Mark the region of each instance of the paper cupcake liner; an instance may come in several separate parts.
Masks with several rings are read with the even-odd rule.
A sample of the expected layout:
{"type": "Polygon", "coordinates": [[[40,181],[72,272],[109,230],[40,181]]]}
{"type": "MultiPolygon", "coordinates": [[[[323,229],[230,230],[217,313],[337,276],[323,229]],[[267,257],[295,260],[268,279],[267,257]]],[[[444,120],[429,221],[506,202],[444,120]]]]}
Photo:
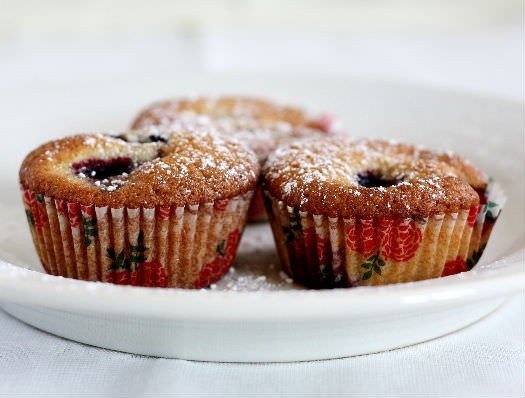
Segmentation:
{"type": "Polygon", "coordinates": [[[251,201],[248,212],[248,222],[252,223],[255,222],[260,222],[265,221],[268,219],[264,203],[264,195],[262,190],[259,185],[256,189],[251,201]]]}
{"type": "Polygon", "coordinates": [[[469,245],[467,265],[469,269],[473,268],[479,261],[486,247],[496,222],[499,217],[506,202],[506,197],[503,190],[500,185],[496,183],[491,179],[486,190],[479,193],[481,202],[478,211],[474,225],[474,229],[470,245],[469,245]]]}
{"type": "Polygon", "coordinates": [[[217,281],[227,272],[233,262],[246,220],[247,211],[253,191],[230,199],[183,207],[172,206],[151,208],[117,208],[86,205],[45,196],[22,187],[23,200],[33,240],[42,265],[47,273],[77,279],[108,282],[126,285],[165,287],[204,288],[217,281]]]}
{"type": "Polygon", "coordinates": [[[376,219],[330,217],[312,214],[289,206],[265,192],[265,202],[283,270],[297,282],[313,288],[349,287],[363,285],[379,285],[421,280],[445,276],[469,270],[479,261],[505,200],[501,187],[492,184],[486,193],[487,199],[481,206],[454,213],[437,215],[426,218],[415,217],[411,218],[376,219]]]}

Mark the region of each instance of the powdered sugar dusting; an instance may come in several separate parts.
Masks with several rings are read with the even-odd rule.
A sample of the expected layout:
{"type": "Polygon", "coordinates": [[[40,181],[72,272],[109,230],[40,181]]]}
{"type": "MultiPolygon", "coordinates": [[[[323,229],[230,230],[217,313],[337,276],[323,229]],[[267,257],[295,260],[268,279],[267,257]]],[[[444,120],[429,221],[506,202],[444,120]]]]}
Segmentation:
{"type": "Polygon", "coordinates": [[[474,193],[468,184],[471,180],[465,175],[461,159],[456,156],[450,161],[440,153],[430,151],[424,148],[402,144],[392,141],[384,141],[328,139],[321,143],[311,139],[306,139],[292,144],[281,146],[270,156],[263,170],[264,177],[274,194],[285,201],[292,200],[293,204],[308,208],[314,202],[317,210],[321,207],[320,202],[328,204],[339,201],[349,212],[358,211],[368,206],[373,214],[392,210],[407,214],[417,210],[424,211],[423,203],[428,204],[427,208],[447,208],[449,202],[457,206],[462,201],[466,203],[475,199],[474,193]],[[395,182],[384,185],[372,186],[361,185],[361,176],[368,173],[372,175],[379,175],[382,180],[395,182]]]}
{"type": "Polygon", "coordinates": [[[133,124],[133,128],[152,128],[161,131],[165,129],[175,129],[196,130],[213,127],[217,131],[241,142],[253,149],[262,163],[273,149],[278,145],[299,138],[309,137],[334,131],[336,123],[328,123],[328,119],[334,122],[334,118],[321,117],[317,119],[296,108],[284,106],[272,102],[251,98],[231,97],[213,98],[177,99],[154,104],[141,113],[133,124]],[[320,125],[319,120],[324,121],[320,125]]]}
{"type": "Polygon", "coordinates": [[[167,182],[174,179],[184,179],[193,178],[189,170],[196,170],[204,176],[208,177],[219,172],[229,185],[238,182],[245,184],[256,178],[256,171],[252,168],[246,167],[246,160],[253,162],[253,158],[249,152],[235,150],[236,144],[232,145],[230,141],[226,141],[221,137],[214,134],[214,129],[192,131],[191,135],[182,133],[180,129],[164,129],[163,134],[166,138],[166,145],[161,145],[160,150],[161,157],[144,164],[142,168],[145,173],[155,173],[159,182],[167,182]]]}
{"type": "Polygon", "coordinates": [[[208,202],[225,197],[231,197],[254,189],[258,176],[259,166],[255,154],[236,141],[229,139],[211,128],[196,131],[170,130],[155,133],[151,131],[132,131],[114,136],[99,134],[76,135],[53,141],[36,149],[24,162],[21,168],[21,182],[39,191],[38,184],[44,178],[53,182],[46,185],[46,193],[59,198],[66,195],[66,199],[103,205],[135,207],[178,204],[182,205],[208,202]]]}
{"type": "Polygon", "coordinates": [[[252,224],[247,227],[243,236],[239,249],[236,261],[234,266],[226,276],[218,282],[209,288],[212,290],[255,291],[304,289],[293,282],[292,279],[281,270],[269,224],[265,223],[263,224],[252,224]]]}

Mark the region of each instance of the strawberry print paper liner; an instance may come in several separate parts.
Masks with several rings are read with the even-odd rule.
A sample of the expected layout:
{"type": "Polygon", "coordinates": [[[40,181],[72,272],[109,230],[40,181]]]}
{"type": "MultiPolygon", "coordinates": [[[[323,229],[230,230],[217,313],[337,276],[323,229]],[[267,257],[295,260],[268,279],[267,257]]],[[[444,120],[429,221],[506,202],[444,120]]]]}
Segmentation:
{"type": "Polygon", "coordinates": [[[231,199],[183,207],[174,206],[150,208],[116,208],[87,205],[44,196],[22,188],[23,200],[33,240],[42,265],[47,273],[76,279],[107,282],[124,285],[159,287],[203,288],[217,281],[226,274],[233,263],[244,226],[252,192],[231,199]]]}
{"type": "Polygon", "coordinates": [[[380,285],[428,279],[455,274],[471,269],[480,259],[505,200],[502,190],[499,186],[492,184],[487,191],[480,194],[483,203],[468,210],[425,218],[367,219],[362,218],[346,219],[311,214],[289,206],[265,192],[267,209],[282,267],[295,281],[312,288],[349,287],[363,285],[380,285]]]}

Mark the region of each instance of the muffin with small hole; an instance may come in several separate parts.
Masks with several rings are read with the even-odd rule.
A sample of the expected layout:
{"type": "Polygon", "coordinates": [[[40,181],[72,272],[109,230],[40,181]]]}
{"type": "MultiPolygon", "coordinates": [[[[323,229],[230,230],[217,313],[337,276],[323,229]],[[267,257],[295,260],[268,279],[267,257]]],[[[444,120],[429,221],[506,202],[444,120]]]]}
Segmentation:
{"type": "Polygon", "coordinates": [[[232,265],[246,220],[248,207],[258,181],[259,165],[254,153],[237,142],[209,131],[169,131],[166,137],[154,135],[148,137],[131,132],[113,136],[105,134],[80,134],[52,141],[38,147],[25,158],[20,169],[20,181],[26,213],[35,246],[44,269],[50,274],[85,280],[137,286],[203,288],[219,280],[232,265]]]}
{"type": "Polygon", "coordinates": [[[314,288],[348,287],[362,285],[378,285],[414,281],[445,276],[468,270],[478,262],[489,238],[493,226],[505,201],[502,191],[496,184],[490,183],[486,175],[466,160],[450,152],[439,152],[412,145],[380,140],[335,140],[327,139],[322,144],[309,140],[282,146],[269,157],[262,171],[263,185],[270,222],[283,268],[295,281],[314,288]]]}

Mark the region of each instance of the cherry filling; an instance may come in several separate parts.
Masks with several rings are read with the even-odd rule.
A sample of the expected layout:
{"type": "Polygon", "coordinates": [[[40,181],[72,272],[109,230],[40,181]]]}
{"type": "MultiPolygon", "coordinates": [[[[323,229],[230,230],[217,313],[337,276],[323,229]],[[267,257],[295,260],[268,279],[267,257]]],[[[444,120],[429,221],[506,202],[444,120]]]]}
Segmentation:
{"type": "Polygon", "coordinates": [[[159,134],[142,135],[138,134],[136,135],[122,134],[117,135],[113,135],[112,137],[126,142],[140,143],[144,144],[148,143],[157,142],[167,143],[168,139],[164,136],[159,134]]]}
{"type": "Polygon", "coordinates": [[[73,164],[72,166],[72,170],[74,174],[81,178],[85,178],[101,189],[111,192],[117,189],[127,179],[128,175],[136,166],[132,159],[128,157],[118,157],[114,158],[106,159],[93,158],[84,160],[73,164]]]}
{"type": "Polygon", "coordinates": [[[388,187],[396,185],[402,181],[401,179],[396,179],[386,178],[377,171],[368,170],[362,173],[358,174],[358,184],[366,188],[388,187]]]}
{"type": "Polygon", "coordinates": [[[74,173],[78,175],[83,174],[83,176],[96,180],[101,180],[117,176],[122,176],[123,174],[127,174],[133,170],[134,166],[132,159],[128,157],[115,157],[117,158],[103,159],[96,159],[98,158],[87,159],[73,164],[72,166],[74,173]]]}
{"type": "Polygon", "coordinates": [[[161,135],[156,134],[152,134],[148,136],[150,142],[161,142],[166,143],[168,142],[167,138],[161,135]]]}

